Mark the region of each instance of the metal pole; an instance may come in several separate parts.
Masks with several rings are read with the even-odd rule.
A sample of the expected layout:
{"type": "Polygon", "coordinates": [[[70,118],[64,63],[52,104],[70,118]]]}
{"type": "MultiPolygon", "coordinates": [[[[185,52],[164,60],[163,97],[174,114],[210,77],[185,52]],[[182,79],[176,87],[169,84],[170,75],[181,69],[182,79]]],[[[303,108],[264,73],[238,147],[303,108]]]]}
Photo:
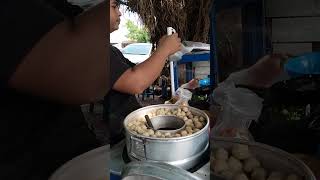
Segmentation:
{"type": "MultiPolygon", "coordinates": [[[[175,94],[175,86],[174,71],[174,62],[172,61],[170,61],[170,72],[171,86],[171,96],[173,97],[175,94]]],[[[174,29],[171,27],[167,27],[167,35],[173,35],[171,34],[176,33],[175,29],[174,29]]],[[[169,59],[170,60],[170,56],[169,59]]]]}

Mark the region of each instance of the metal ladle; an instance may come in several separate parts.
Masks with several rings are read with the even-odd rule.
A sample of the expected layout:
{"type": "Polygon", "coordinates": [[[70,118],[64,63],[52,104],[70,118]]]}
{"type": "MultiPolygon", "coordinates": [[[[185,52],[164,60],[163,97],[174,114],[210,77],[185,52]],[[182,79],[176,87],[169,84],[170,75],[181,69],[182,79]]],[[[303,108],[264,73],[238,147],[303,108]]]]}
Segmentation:
{"type": "Polygon", "coordinates": [[[154,131],[154,127],[148,115],[145,115],[145,120],[146,118],[148,128],[153,129],[154,131]]]}

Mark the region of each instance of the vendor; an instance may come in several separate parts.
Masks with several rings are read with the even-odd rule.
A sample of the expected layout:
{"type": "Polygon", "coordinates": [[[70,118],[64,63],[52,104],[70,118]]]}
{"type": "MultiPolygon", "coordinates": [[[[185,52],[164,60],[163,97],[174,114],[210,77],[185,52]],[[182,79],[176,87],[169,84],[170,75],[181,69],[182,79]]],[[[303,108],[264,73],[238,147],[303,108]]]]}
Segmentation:
{"type": "Polygon", "coordinates": [[[0,139],[1,143],[0,156],[0,180],[41,180],[48,179],[53,172],[62,165],[73,158],[88,151],[100,146],[95,137],[88,128],[81,111],[80,104],[86,104],[104,96],[110,88],[109,79],[108,55],[106,50],[107,28],[107,16],[106,12],[107,4],[103,3],[77,16],[70,16],[77,12],[69,13],[70,17],[55,8],[43,0],[3,0],[0,7],[1,31],[2,54],[0,63],[0,95],[1,103],[0,108],[1,122],[0,139]]]}
{"type": "MultiPolygon", "coordinates": [[[[112,89],[105,98],[105,118],[110,127],[110,144],[113,145],[120,141],[124,138],[124,134],[123,121],[128,114],[141,107],[136,99],[135,94],[141,93],[155,81],[160,74],[168,56],[180,50],[181,46],[181,40],[178,36],[178,34],[174,34],[169,36],[165,35],[160,39],[159,44],[156,50],[147,60],[142,63],[135,65],[125,58],[117,48],[110,46],[110,63],[111,69],[116,70],[117,73],[111,74],[111,83],[114,84],[112,89]]],[[[118,29],[120,22],[120,18],[121,14],[119,10],[119,1],[114,0],[110,0],[110,33],[118,29]]]]}

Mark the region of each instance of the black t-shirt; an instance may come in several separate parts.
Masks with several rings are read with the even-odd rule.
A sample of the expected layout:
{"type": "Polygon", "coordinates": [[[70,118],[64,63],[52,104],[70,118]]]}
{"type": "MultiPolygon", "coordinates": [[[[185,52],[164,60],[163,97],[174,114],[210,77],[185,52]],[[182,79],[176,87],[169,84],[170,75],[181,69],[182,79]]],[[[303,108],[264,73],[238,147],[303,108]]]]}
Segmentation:
{"type": "Polygon", "coordinates": [[[1,25],[0,32],[2,47],[0,65],[0,118],[1,122],[0,131],[0,140],[1,144],[0,153],[0,179],[20,180],[25,179],[39,180],[46,179],[60,166],[69,160],[81,154],[99,146],[94,136],[89,130],[82,114],[80,107],[76,106],[67,106],[63,105],[13,89],[8,86],[8,81],[15,71],[18,65],[34,45],[52,28],[57,24],[64,20],[64,16],[51,7],[38,0],[2,0],[0,8],[0,19],[1,25]]]}
{"type": "MultiPolygon", "coordinates": [[[[115,90],[111,90],[105,98],[105,106],[104,104],[106,115],[106,120],[109,126],[110,130],[110,144],[113,145],[124,139],[125,135],[124,132],[123,121],[128,114],[137,109],[141,107],[134,95],[119,92],[115,90]]],[[[111,83],[114,84],[121,75],[128,69],[136,65],[132,63],[127,59],[126,59],[118,49],[110,45],[110,64],[111,68],[115,73],[111,73],[111,83]]]]}

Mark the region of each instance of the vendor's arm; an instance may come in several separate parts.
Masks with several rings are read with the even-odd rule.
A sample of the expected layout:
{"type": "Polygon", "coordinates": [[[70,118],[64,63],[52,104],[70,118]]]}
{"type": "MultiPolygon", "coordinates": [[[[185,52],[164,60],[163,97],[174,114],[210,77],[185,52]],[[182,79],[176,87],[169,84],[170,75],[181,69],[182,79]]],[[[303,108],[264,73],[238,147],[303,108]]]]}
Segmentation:
{"type": "MultiPolygon", "coordinates": [[[[106,1],[75,18],[74,27],[71,27],[71,23],[66,20],[58,23],[40,38],[22,59],[10,77],[8,82],[10,87],[25,92],[44,97],[67,104],[78,104],[91,102],[105,95],[109,88],[108,60],[107,35],[107,8],[106,1]]],[[[39,14],[33,18],[29,18],[30,22],[29,26],[16,27],[32,31],[32,27],[35,23],[40,24],[44,24],[49,21],[51,16],[47,14],[47,10],[37,3],[32,3],[39,1],[33,0],[23,2],[23,4],[16,3],[15,6],[24,6],[21,11],[28,15],[29,4],[34,5],[31,9],[39,12],[31,12],[39,14]],[[45,15],[49,17],[40,17],[45,15]]],[[[25,32],[15,28],[16,32],[25,33],[26,37],[29,34],[25,32]]]]}
{"type": "Polygon", "coordinates": [[[147,60],[140,64],[139,64],[132,68],[127,69],[120,77],[116,82],[112,88],[116,90],[125,93],[133,94],[137,94],[142,92],[152,84],[159,76],[162,70],[169,55],[171,55],[180,50],[181,46],[181,40],[178,36],[178,34],[174,34],[170,36],[165,36],[160,40],[159,45],[156,51],[147,60]]]}

